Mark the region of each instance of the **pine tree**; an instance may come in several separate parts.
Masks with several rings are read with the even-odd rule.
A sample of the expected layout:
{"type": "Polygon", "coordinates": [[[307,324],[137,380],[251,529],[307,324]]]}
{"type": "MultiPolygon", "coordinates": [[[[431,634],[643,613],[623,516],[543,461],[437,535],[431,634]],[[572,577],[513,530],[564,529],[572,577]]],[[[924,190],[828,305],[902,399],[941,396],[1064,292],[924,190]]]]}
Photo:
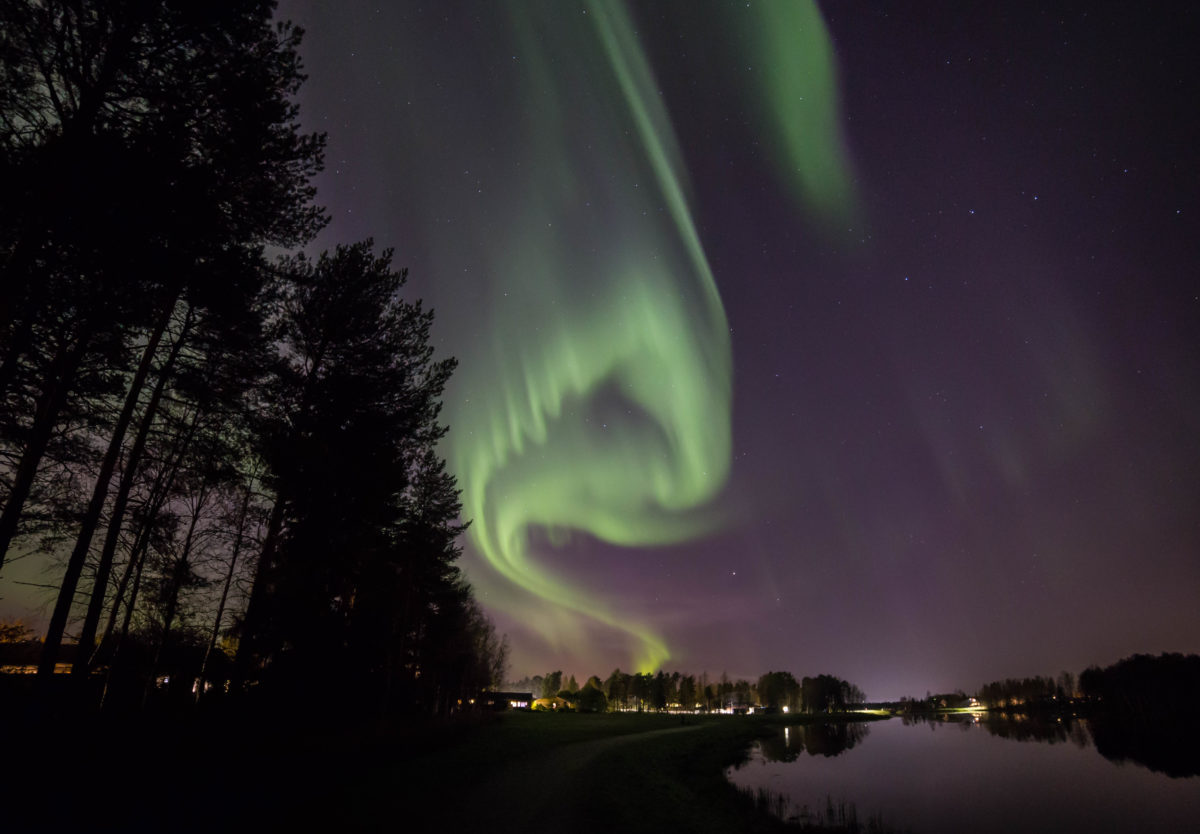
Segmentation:
{"type": "Polygon", "coordinates": [[[394,692],[405,668],[427,661],[424,675],[457,662],[448,642],[439,660],[428,664],[428,646],[446,620],[429,618],[431,595],[439,598],[436,611],[463,613],[451,631],[463,632],[469,595],[453,565],[459,506],[456,488],[433,449],[445,430],[436,422],[442,389],[454,366],[453,360],[434,361],[428,338],[433,315],[399,296],[406,275],[391,270],[389,251],[375,257],[369,240],[322,255],[316,262],[297,256],[285,264],[293,282],[285,296],[279,326],[280,360],[272,393],[275,410],[264,426],[264,454],[276,499],[241,637],[239,664],[243,677],[260,678],[280,692],[303,679],[303,692],[333,698],[333,691],[394,692]]]}

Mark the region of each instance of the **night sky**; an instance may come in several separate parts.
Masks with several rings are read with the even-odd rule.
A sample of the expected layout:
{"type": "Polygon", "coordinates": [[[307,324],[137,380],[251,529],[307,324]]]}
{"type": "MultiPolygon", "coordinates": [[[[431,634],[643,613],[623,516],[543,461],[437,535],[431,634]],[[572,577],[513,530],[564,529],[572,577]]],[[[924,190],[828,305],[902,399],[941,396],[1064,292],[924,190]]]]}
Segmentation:
{"type": "Polygon", "coordinates": [[[839,674],[881,699],[1111,662],[1134,651],[1200,651],[1200,240],[1197,13],[1184,3],[1141,14],[1120,3],[1103,10],[1024,11],[990,4],[825,4],[817,15],[801,4],[398,3],[376,7],[284,2],[280,12],[306,28],[303,118],[330,138],[319,198],[334,217],[322,245],[372,236],[411,271],[409,288],[436,308],[438,349],[461,360],[443,415],[452,429],[445,450],[474,523],[462,565],[512,647],[512,677],[560,668],[581,676],[641,666],[752,676],[771,669],[839,674]]]}
{"type": "Polygon", "coordinates": [[[442,415],[451,428],[444,450],[473,523],[460,564],[511,646],[511,678],[559,669],[578,676],[653,667],[754,677],[770,669],[838,674],[880,700],[1112,662],[1133,652],[1200,651],[1200,81],[1196,54],[1200,17],[1192,4],[1034,10],[1021,4],[831,3],[821,5],[681,1],[618,5],[583,2],[280,3],[280,15],[306,28],[303,123],[330,136],[318,198],[333,218],[316,249],[371,236],[410,269],[409,292],[435,308],[438,354],[460,360],[442,415]]]}

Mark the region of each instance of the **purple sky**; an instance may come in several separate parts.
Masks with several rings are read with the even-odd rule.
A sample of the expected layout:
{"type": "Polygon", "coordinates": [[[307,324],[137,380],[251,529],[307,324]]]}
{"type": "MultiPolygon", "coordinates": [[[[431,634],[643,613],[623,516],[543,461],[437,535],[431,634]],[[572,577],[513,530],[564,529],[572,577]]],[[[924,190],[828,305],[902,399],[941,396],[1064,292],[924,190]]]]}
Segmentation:
{"type": "MultiPolygon", "coordinates": [[[[1200,651],[1200,170],[1198,12],[1191,4],[1040,11],[1010,4],[845,2],[823,5],[840,70],[843,126],[861,204],[852,232],[816,235],[761,155],[743,104],[746,77],[697,46],[720,36],[701,2],[632,4],[640,42],[660,85],[692,184],[691,205],[733,331],[733,466],[719,502],[731,520],[714,536],[633,554],[585,538],[555,568],[668,636],[671,669],[751,677],[771,669],[846,677],[875,699],[977,686],[996,678],[1075,671],[1137,652],[1200,651]]],[[[437,307],[436,339],[451,354],[481,311],[463,305],[478,294],[473,273],[437,271],[448,258],[424,245],[421,224],[440,221],[421,201],[443,161],[435,144],[418,142],[434,122],[466,132],[490,130],[524,103],[492,100],[482,79],[479,96],[421,96],[432,89],[470,90],[483,63],[472,3],[331,4],[288,0],[279,11],[307,29],[302,116],[307,127],[330,133],[319,199],[334,217],[321,246],[372,236],[410,270],[410,289],[437,307]]],[[[527,629],[539,610],[495,613],[513,643],[512,678],[559,668],[579,678],[630,666],[624,648],[600,634],[586,644],[552,649],[527,629]]],[[[469,547],[462,564],[484,587],[489,569],[469,547]]],[[[504,160],[463,161],[486,180],[504,160]]]]}
{"type": "MultiPolygon", "coordinates": [[[[1200,651],[1200,243],[1197,12],[1185,6],[1138,14],[1130,9],[1038,11],[969,4],[829,4],[823,8],[841,72],[844,128],[862,204],[859,228],[834,240],[814,234],[777,184],[744,123],[738,74],[678,47],[711,36],[700,4],[634,4],[633,13],[688,165],[698,226],[734,332],[733,470],[722,500],[734,518],[717,536],[631,556],[599,543],[577,544],[563,574],[637,610],[670,637],[673,669],[752,676],[771,669],[838,674],[880,699],[980,684],[997,677],[1076,671],[1135,652],[1200,651]]],[[[309,3],[284,3],[282,12],[309,29],[304,52],[311,79],[301,98],[307,123],[331,134],[321,197],[334,218],[326,242],[372,235],[411,269],[411,288],[435,301],[439,338],[452,349],[460,321],[452,303],[470,292],[468,279],[430,273],[433,258],[404,239],[422,208],[407,199],[426,190],[422,160],[390,150],[434,116],[478,130],[476,100],[443,100],[439,114],[402,111],[395,96],[426,85],[470,86],[471,78],[422,77],[405,44],[454,54],[457,16],[471,16],[450,3],[440,23],[409,3],[404,12],[315,11],[309,3]]],[[[535,609],[496,617],[514,643],[513,677],[560,668],[581,677],[629,662],[603,640],[555,651],[524,631],[535,609]]],[[[487,570],[470,551],[463,563],[476,576],[487,570]]]]}

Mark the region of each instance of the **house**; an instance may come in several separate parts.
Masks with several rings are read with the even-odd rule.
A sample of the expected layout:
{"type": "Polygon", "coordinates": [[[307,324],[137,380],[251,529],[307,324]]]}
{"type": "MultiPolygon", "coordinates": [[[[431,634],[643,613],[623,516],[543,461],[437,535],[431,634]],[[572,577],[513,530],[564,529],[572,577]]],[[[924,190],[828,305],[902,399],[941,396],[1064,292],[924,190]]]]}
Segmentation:
{"type": "MultiPolygon", "coordinates": [[[[31,675],[37,673],[43,645],[41,640],[24,640],[24,641],[0,644],[0,674],[13,675],[31,675]]],[[[65,674],[70,672],[77,652],[77,644],[65,643],[60,646],[55,667],[54,674],[65,674]]]]}
{"type": "Polygon", "coordinates": [[[558,711],[571,710],[571,704],[565,699],[557,696],[550,698],[540,698],[535,700],[532,705],[532,709],[537,710],[558,711]]]}
{"type": "Polygon", "coordinates": [[[525,692],[486,691],[481,693],[478,701],[484,708],[499,711],[510,709],[530,709],[534,703],[532,693],[525,692]]]}

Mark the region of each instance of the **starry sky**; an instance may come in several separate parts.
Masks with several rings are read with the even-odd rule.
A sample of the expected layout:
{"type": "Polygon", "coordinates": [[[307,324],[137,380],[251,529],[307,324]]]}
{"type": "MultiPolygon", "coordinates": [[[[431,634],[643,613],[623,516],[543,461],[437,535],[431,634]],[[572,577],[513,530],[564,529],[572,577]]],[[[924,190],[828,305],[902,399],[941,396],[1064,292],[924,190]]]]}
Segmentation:
{"type": "Polygon", "coordinates": [[[333,217],[317,248],[371,236],[410,269],[409,291],[435,308],[438,353],[460,359],[442,415],[451,428],[444,450],[473,523],[460,564],[511,645],[511,678],[560,668],[578,676],[655,667],[752,677],[771,669],[840,675],[879,700],[1111,662],[1133,652],[1200,651],[1200,76],[1195,55],[1200,16],[1191,4],[1070,6],[948,3],[580,2],[328,3],[286,0],[278,13],[306,28],[302,120],[330,137],[318,198],[333,217]]]}

